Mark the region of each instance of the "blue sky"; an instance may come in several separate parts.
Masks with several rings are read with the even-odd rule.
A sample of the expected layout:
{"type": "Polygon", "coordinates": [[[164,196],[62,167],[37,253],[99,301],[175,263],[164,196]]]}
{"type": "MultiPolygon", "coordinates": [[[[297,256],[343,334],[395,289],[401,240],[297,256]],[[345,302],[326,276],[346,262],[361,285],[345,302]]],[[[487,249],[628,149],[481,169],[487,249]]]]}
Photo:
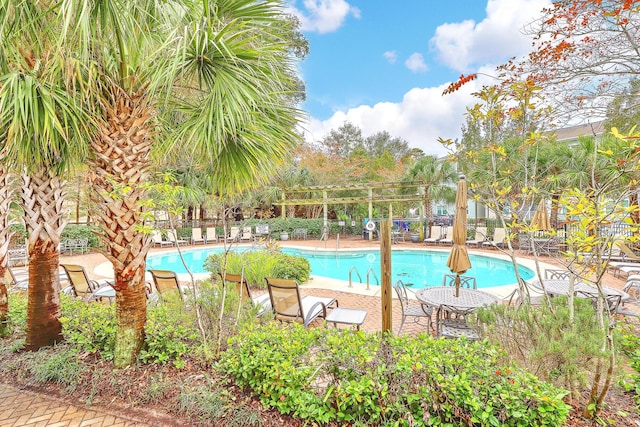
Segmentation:
{"type": "Polygon", "coordinates": [[[302,19],[302,30],[310,43],[310,54],[299,66],[307,88],[307,101],[301,106],[308,114],[308,120],[304,125],[305,138],[309,141],[319,141],[332,129],[336,129],[347,120],[361,128],[365,136],[387,130],[392,136],[406,139],[410,146],[420,148],[428,154],[442,155],[446,152],[437,141],[438,137],[459,138],[466,108],[474,103],[471,93],[490,81],[481,77],[454,94],[442,96],[443,89],[462,74],[477,73],[494,74],[495,66],[510,58],[528,53],[532,41],[521,32],[522,27],[536,19],[541,8],[549,5],[549,0],[399,0],[289,0],[292,11],[302,19]]]}

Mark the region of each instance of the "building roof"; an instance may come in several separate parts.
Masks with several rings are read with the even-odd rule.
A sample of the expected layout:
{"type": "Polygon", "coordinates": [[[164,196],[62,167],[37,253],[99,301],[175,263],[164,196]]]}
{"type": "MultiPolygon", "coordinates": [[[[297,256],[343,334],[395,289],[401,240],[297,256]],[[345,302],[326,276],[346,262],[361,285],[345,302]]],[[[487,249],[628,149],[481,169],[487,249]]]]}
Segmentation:
{"type": "Polygon", "coordinates": [[[578,137],[592,135],[600,135],[605,132],[604,121],[596,121],[598,122],[589,123],[558,129],[555,132],[557,141],[564,141],[577,139],[578,137]]]}

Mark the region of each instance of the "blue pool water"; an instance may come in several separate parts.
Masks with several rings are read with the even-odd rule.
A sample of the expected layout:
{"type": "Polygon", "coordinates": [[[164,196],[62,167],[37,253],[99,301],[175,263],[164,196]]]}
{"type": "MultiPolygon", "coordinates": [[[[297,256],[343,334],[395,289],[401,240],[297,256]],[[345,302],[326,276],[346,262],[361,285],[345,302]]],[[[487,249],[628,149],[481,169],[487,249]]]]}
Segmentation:
{"type": "MultiPolygon", "coordinates": [[[[376,278],[381,279],[379,250],[365,250],[324,253],[282,247],[282,252],[302,256],[310,261],[312,275],[321,276],[348,281],[350,271],[354,266],[362,279],[362,283],[366,283],[367,272],[372,268],[376,278]]],[[[393,250],[392,255],[392,283],[399,279],[406,283],[412,283],[414,288],[442,285],[443,274],[452,274],[445,264],[450,252],[438,251],[393,250]]],[[[511,262],[488,256],[470,254],[472,268],[464,274],[476,277],[478,288],[507,285],[516,283],[514,268],[511,262]]],[[[166,269],[181,273],[186,273],[177,253],[177,250],[169,253],[147,256],[147,269],[166,269]]],[[[222,252],[222,248],[199,248],[183,250],[183,256],[192,273],[206,273],[203,267],[204,261],[209,254],[222,252]]],[[[526,280],[534,277],[534,271],[519,265],[519,272],[522,278],[526,280]]],[[[354,272],[351,279],[355,283],[360,282],[358,275],[354,272]]],[[[376,280],[370,274],[370,284],[375,286],[376,280]]]]}

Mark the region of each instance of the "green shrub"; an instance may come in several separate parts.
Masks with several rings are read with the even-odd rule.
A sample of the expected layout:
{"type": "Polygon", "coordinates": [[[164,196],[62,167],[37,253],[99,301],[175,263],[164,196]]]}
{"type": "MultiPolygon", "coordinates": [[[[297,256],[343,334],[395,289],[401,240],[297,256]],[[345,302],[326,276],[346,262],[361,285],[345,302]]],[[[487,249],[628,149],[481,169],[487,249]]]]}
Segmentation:
{"type": "Polygon", "coordinates": [[[145,345],[140,354],[140,359],[147,363],[165,363],[171,360],[177,368],[185,367],[184,356],[191,353],[201,344],[198,331],[195,325],[195,319],[193,311],[186,310],[184,303],[180,301],[165,300],[163,304],[151,307],[147,310],[147,320],[145,324],[145,345]]]}
{"type": "Polygon", "coordinates": [[[297,280],[300,284],[306,282],[309,278],[311,269],[308,260],[303,257],[297,256],[271,251],[246,251],[244,252],[226,252],[218,254],[211,254],[205,261],[204,266],[205,270],[209,271],[215,278],[224,268],[226,263],[226,273],[237,274],[242,274],[244,270],[244,276],[251,287],[265,288],[266,284],[264,278],[269,277],[284,278],[297,280]]]}
{"type": "Polygon", "coordinates": [[[27,296],[26,292],[10,292],[8,295],[8,307],[9,307],[6,320],[6,326],[1,337],[7,337],[14,334],[19,335],[23,335],[26,327],[27,311],[27,296]]]}
{"type": "Polygon", "coordinates": [[[238,385],[251,388],[265,405],[304,419],[310,423],[361,423],[369,425],[389,424],[407,426],[437,425],[522,426],[558,426],[565,420],[570,408],[562,400],[566,392],[536,378],[513,365],[499,363],[504,354],[485,342],[471,343],[465,340],[437,340],[425,334],[415,338],[406,336],[382,338],[380,334],[372,335],[357,331],[316,328],[305,329],[298,324],[284,325],[272,323],[254,330],[243,332],[230,340],[230,348],[222,356],[218,367],[234,377],[238,385]]]}
{"type": "Polygon", "coordinates": [[[112,360],[114,355],[116,330],[115,305],[96,303],[88,304],[80,299],[62,295],[62,315],[60,319],[63,336],[66,342],[74,346],[79,352],[100,353],[101,357],[107,360],[112,360]]]}
{"type": "Polygon", "coordinates": [[[76,224],[68,224],[64,229],[61,236],[61,240],[68,239],[75,239],[84,238],[88,239],[88,247],[98,247],[100,243],[96,232],[101,232],[99,228],[95,226],[89,225],[91,226],[76,224]]]}
{"type": "Polygon", "coordinates": [[[623,386],[629,391],[634,392],[634,399],[637,404],[640,405],[640,337],[637,333],[633,333],[629,330],[624,330],[619,334],[618,341],[620,345],[619,347],[621,351],[629,360],[629,366],[636,372],[627,376],[631,382],[623,382],[623,386]]]}

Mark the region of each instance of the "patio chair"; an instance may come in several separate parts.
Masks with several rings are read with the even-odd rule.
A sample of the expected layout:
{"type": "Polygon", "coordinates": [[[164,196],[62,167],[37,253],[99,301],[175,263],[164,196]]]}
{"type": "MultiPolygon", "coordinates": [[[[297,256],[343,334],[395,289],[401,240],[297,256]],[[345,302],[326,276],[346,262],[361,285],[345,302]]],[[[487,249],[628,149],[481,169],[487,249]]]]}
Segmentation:
{"type": "Polygon", "coordinates": [[[167,240],[175,245],[185,245],[189,242],[183,239],[180,239],[177,234],[177,230],[173,229],[167,231],[167,240]]]}
{"type": "Polygon", "coordinates": [[[230,229],[229,234],[227,235],[225,240],[228,242],[237,242],[239,238],[240,232],[240,228],[236,226],[232,226],[230,229]]]}
{"type": "Polygon", "coordinates": [[[159,230],[154,230],[151,235],[151,239],[153,243],[154,246],[158,246],[162,247],[167,246],[174,246],[174,242],[164,239],[162,232],[159,230]]]}
{"type": "Polygon", "coordinates": [[[23,265],[27,265],[28,261],[28,256],[26,247],[22,248],[18,248],[8,249],[7,253],[8,265],[11,266],[23,265]]]}
{"type": "Polygon", "coordinates": [[[205,239],[207,244],[209,244],[214,242],[218,243],[218,239],[216,231],[216,227],[207,227],[206,230],[205,239]]]}
{"type": "Polygon", "coordinates": [[[220,279],[228,283],[235,284],[237,292],[243,302],[248,301],[254,306],[258,308],[257,317],[261,316],[271,310],[271,305],[269,293],[265,293],[256,297],[253,297],[248,283],[242,275],[226,273],[226,276],[219,272],[220,279]]]}
{"type": "Polygon", "coordinates": [[[624,292],[628,293],[630,297],[628,302],[640,303],[640,275],[630,275],[627,279],[627,281],[623,289],[624,292]]]}
{"type": "Polygon", "coordinates": [[[316,318],[326,318],[328,309],[338,307],[338,303],[337,299],[329,297],[319,297],[309,295],[301,298],[299,285],[295,280],[274,278],[265,278],[269,293],[271,304],[276,320],[282,321],[302,323],[307,328],[316,318]]]}
{"type": "Polygon", "coordinates": [[[425,238],[424,241],[425,244],[437,244],[440,239],[442,238],[443,228],[439,226],[434,225],[430,227],[430,232],[429,237],[425,238]]]}
{"type": "Polygon", "coordinates": [[[546,269],[544,273],[545,279],[550,280],[570,280],[570,279],[572,275],[571,271],[567,270],[557,269],[546,269]]]}
{"type": "Polygon", "coordinates": [[[492,239],[484,242],[482,244],[483,247],[494,248],[492,249],[502,248],[505,246],[507,238],[506,231],[504,228],[500,227],[499,228],[495,228],[494,233],[492,239]]]}
{"type": "Polygon", "coordinates": [[[437,336],[449,339],[454,339],[462,337],[465,337],[470,340],[477,340],[480,338],[478,333],[472,328],[468,326],[466,316],[473,313],[476,309],[472,309],[457,307],[450,305],[442,304],[437,311],[437,336]]]}
{"type": "Polygon", "coordinates": [[[152,277],[154,285],[160,299],[172,298],[176,295],[182,300],[184,300],[184,296],[180,287],[177,275],[175,272],[168,270],[148,270],[152,277]]]}
{"type": "Polygon", "coordinates": [[[477,227],[475,232],[475,236],[474,239],[468,240],[466,241],[466,245],[479,247],[485,240],[486,242],[487,231],[487,227],[477,227]]]}
{"type": "Polygon", "coordinates": [[[207,243],[205,239],[202,235],[202,229],[199,227],[193,227],[192,230],[191,243],[195,245],[199,243],[203,244],[207,243]]]}
{"type": "Polygon", "coordinates": [[[252,227],[248,226],[246,226],[242,228],[242,231],[240,237],[240,241],[251,241],[253,238],[252,231],[252,227]]]}
{"type": "Polygon", "coordinates": [[[84,267],[80,265],[72,264],[60,264],[66,273],[70,286],[70,294],[74,296],[79,297],[88,302],[96,300],[102,300],[102,298],[108,298],[110,302],[115,296],[115,289],[112,296],[110,292],[104,292],[114,288],[108,280],[104,279],[98,280],[93,280],[89,278],[84,267]]]}
{"type": "Polygon", "coordinates": [[[623,258],[625,261],[634,262],[639,262],[640,264],[640,255],[636,254],[633,250],[622,241],[619,240],[615,242],[615,244],[620,250],[623,254],[623,258]]]}
{"type": "Polygon", "coordinates": [[[398,280],[394,283],[393,287],[397,295],[401,305],[402,313],[402,317],[398,333],[400,333],[405,322],[408,317],[412,317],[415,324],[419,324],[422,319],[426,319],[426,326],[427,330],[432,329],[431,319],[433,312],[433,307],[423,304],[416,300],[410,300],[408,297],[408,291],[402,280],[398,280]]]}
{"type": "MultiPolygon", "coordinates": [[[[460,275],[460,287],[463,287],[473,289],[477,289],[477,285],[476,278],[472,276],[464,276],[460,275]]],[[[445,274],[443,277],[442,286],[455,286],[455,282],[456,276],[455,274],[445,274]]]]}
{"type": "MultiPolygon", "coordinates": [[[[26,267],[17,268],[13,268],[7,265],[5,281],[7,285],[7,289],[13,291],[24,291],[28,289],[29,282],[28,271],[26,267]]],[[[69,280],[67,275],[64,269],[59,269],[59,280],[61,284],[66,284],[69,280]]],[[[71,293],[70,286],[66,286],[60,291],[66,293],[71,293]]]]}
{"type": "Polygon", "coordinates": [[[452,225],[447,227],[443,227],[443,230],[441,238],[437,241],[437,244],[449,245],[453,245],[453,229],[452,225]]]}

